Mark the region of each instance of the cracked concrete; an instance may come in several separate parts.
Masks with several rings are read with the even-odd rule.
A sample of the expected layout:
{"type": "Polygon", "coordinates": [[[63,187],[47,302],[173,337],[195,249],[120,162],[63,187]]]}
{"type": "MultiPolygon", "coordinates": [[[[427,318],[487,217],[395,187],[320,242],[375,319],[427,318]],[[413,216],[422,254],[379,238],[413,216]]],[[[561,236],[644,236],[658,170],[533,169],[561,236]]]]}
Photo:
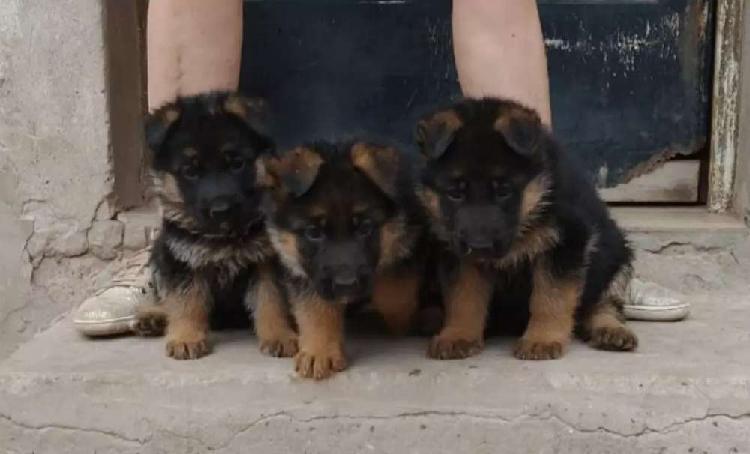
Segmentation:
{"type": "Polygon", "coordinates": [[[178,362],[164,357],[162,339],[121,338],[93,341],[80,338],[65,319],[20,348],[0,366],[0,444],[10,452],[92,452],[131,453],[215,452],[332,453],[552,452],[569,453],[715,453],[750,452],[750,331],[746,330],[750,312],[750,246],[745,242],[730,250],[657,248],[661,253],[638,251],[637,271],[652,280],[685,292],[693,307],[691,318],[679,323],[632,323],[642,342],[636,354],[601,353],[577,342],[561,361],[523,362],[511,358],[511,339],[491,339],[483,355],[463,361],[439,362],[424,358],[425,339],[392,340],[362,333],[349,342],[352,367],[332,380],[315,384],[295,378],[290,360],[267,358],[258,353],[255,339],[243,332],[217,333],[215,353],[196,362],[178,362]]]}
{"type": "Polygon", "coordinates": [[[66,259],[83,256],[89,249],[87,234],[98,212],[106,213],[112,189],[103,28],[101,2],[97,0],[63,0],[52,2],[30,2],[22,0],[4,0],[0,9],[0,194],[0,272],[0,359],[8,355],[18,344],[30,338],[71,307],[73,301],[63,301],[65,295],[87,288],[88,274],[101,268],[102,263],[86,272],[84,279],[74,279],[68,268],[80,269],[81,260],[73,259],[70,264],[66,259]],[[66,286],[55,284],[61,291],[52,295],[45,290],[54,284],[38,278],[43,275],[51,277],[53,267],[69,279],[66,286]],[[57,304],[47,305],[53,299],[57,304]]]}

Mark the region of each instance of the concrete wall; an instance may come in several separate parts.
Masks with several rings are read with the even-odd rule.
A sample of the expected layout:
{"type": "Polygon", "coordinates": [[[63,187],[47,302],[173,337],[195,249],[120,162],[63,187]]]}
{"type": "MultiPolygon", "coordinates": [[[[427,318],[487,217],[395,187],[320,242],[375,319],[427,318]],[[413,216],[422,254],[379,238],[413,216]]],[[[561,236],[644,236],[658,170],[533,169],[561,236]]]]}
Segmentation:
{"type": "Polygon", "coordinates": [[[0,357],[6,356],[19,342],[33,335],[91,290],[89,275],[104,265],[98,258],[89,255],[89,231],[96,220],[108,220],[112,215],[107,200],[112,188],[109,151],[109,135],[101,0],[61,0],[49,1],[1,0],[0,5],[0,240],[0,357]]]}

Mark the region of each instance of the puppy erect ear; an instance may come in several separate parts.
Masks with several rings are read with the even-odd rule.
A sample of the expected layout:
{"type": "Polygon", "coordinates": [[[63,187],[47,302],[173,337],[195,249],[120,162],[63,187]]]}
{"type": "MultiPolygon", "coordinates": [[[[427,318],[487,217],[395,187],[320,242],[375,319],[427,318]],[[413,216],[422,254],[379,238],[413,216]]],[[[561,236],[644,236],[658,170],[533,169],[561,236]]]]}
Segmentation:
{"type": "Polygon", "coordinates": [[[223,110],[239,119],[249,128],[260,135],[268,136],[267,116],[268,112],[267,104],[264,100],[257,98],[247,98],[240,95],[232,93],[227,96],[223,103],[223,110]]]}
{"type": "Polygon", "coordinates": [[[285,153],[280,157],[269,158],[266,162],[266,169],[274,184],[282,187],[295,197],[299,197],[305,194],[314,183],[323,160],[319,154],[305,147],[299,147],[285,153]]]}
{"type": "Polygon", "coordinates": [[[493,128],[501,134],[510,148],[520,155],[529,158],[536,156],[542,141],[544,132],[540,118],[535,111],[518,105],[515,105],[501,110],[493,128]]]}
{"type": "Polygon", "coordinates": [[[161,167],[159,156],[164,143],[182,115],[182,109],[180,105],[176,103],[170,103],[160,108],[153,113],[148,115],[145,120],[145,135],[147,144],[152,153],[154,165],[158,168],[161,167]]]}
{"type": "Polygon", "coordinates": [[[350,155],[353,166],[362,172],[386,194],[391,197],[395,197],[397,192],[397,183],[399,174],[400,160],[400,154],[396,149],[389,147],[383,147],[362,143],[357,143],[351,147],[350,155]]]}
{"type": "Polygon", "coordinates": [[[436,159],[442,156],[453,142],[456,132],[463,126],[463,122],[454,110],[446,110],[434,114],[419,121],[416,131],[416,140],[423,155],[429,159],[436,159]]]}

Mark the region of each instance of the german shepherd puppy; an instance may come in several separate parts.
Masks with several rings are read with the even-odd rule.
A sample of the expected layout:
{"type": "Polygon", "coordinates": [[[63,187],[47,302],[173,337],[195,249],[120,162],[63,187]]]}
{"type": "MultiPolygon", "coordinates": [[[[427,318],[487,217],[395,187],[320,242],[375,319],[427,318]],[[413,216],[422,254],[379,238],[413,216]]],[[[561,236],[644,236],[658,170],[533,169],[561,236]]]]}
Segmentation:
{"type": "Polygon", "coordinates": [[[428,350],[429,357],[444,359],[465,358],[481,351],[489,312],[497,314],[494,324],[512,319],[521,323],[523,333],[514,350],[516,358],[538,360],[558,358],[562,355],[576,327],[579,335],[594,347],[607,350],[634,350],[638,339],[624,324],[620,309],[631,272],[631,252],[622,232],[613,221],[593,186],[555,142],[534,111],[506,99],[466,99],[426,117],[417,126],[417,141],[426,160],[418,195],[429,214],[432,233],[444,245],[439,264],[446,316],[442,330],[432,340],[428,350]]]}
{"type": "Polygon", "coordinates": [[[180,99],[162,107],[146,120],[146,134],[151,156],[156,192],[161,204],[164,224],[152,250],[151,263],[159,304],[140,311],[136,331],[145,335],[160,334],[166,324],[166,354],[176,359],[195,359],[209,352],[207,337],[210,325],[247,324],[247,310],[254,310],[256,330],[262,350],[276,356],[290,356],[296,352],[296,334],[290,326],[285,306],[264,266],[274,254],[264,229],[258,173],[260,158],[272,152],[273,143],[264,131],[262,102],[229,93],[213,93],[180,99]]]}
{"type": "Polygon", "coordinates": [[[346,309],[356,307],[359,302],[368,299],[394,333],[401,334],[407,331],[418,304],[421,269],[418,250],[422,229],[414,210],[419,208],[408,185],[408,168],[402,155],[393,148],[359,142],[355,143],[319,143],[294,149],[266,162],[271,187],[265,202],[267,231],[279,258],[276,274],[277,281],[282,283],[299,331],[299,353],[295,356],[296,370],[302,377],[323,379],[346,367],[344,347],[344,318],[346,309]]]}

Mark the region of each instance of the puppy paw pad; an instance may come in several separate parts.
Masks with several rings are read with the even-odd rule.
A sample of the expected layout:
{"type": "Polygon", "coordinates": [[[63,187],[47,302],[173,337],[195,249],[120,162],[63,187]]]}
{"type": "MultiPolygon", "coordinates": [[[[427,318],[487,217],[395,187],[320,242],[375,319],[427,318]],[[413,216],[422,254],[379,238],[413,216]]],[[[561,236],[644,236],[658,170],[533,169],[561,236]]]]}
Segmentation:
{"type": "Polygon", "coordinates": [[[430,343],[427,354],[430,358],[443,360],[458,359],[463,359],[480,353],[485,345],[481,339],[468,339],[448,337],[438,335],[433,338],[430,343]]]}
{"type": "Polygon", "coordinates": [[[526,360],[548,360],[560,358],[563,354],[564,350],[564,346],[562,342],[554,341],[539,341],[522,339],[517,342],[514,352],[514,356],[519,359],[526,360]]]}
{"type": "Polygon", "coordinates": [[[622,326],[620,327],[605,327],[594,329],[590,341],[591,346],[598,349],[612,351],[632,351],[636,349],[638,344],[637,336],[627,327],[622,326]]]}

